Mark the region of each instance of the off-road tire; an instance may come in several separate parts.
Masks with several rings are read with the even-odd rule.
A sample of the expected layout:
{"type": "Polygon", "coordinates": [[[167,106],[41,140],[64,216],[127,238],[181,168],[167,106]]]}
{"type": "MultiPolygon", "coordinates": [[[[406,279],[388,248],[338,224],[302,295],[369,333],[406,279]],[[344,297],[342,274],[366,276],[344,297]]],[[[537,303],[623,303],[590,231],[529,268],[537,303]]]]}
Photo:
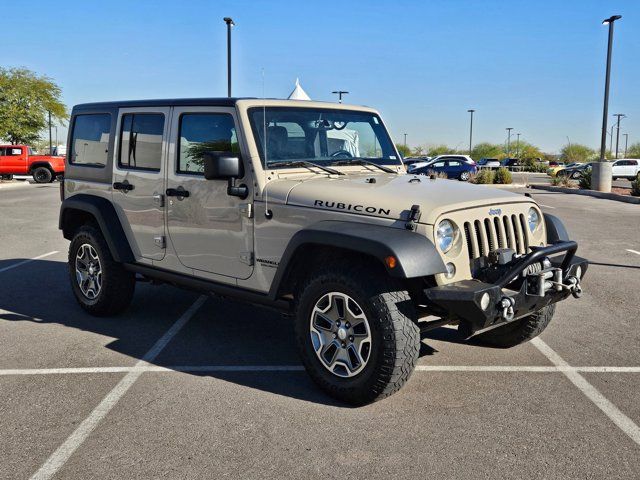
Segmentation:
{"type": "Polygon", "coordinates": [[[489,331],[474,338],[475,342],[501,348],[509,348],[526,342],[538,336],[549,324],[554,314],[556,305],[552,304],[528,316],[506,325],[489,331]]]}
{"type": "Polygon", "coordinates": [[[398,282],[389,277],[382,271],[354,263],[326,266],[322,271],[312,274],[299,289],[296,296],[295,332],[299,354],[309,375],[324,391],[333,397],[353,405],[362,405],[382,399],[399,390],[409,378],[419,357],[420,333],[416,323],[416,314],[409,295],[398,282]],[[313,347],[310,334],[311,315],[317,301],[329,292],[345,293],[358,303],[366,316],[371,330],[371,350],[365,367],[357,375],[347,378],[342,378],[329,371],[320,361],[313,347]]]}
{"type": "Polygon", "coordinates": [[[114,261],[107,244],[101,232],[94,225],[84,225],[77,230],[70,244],[68,262],[69,274],[73,293],[79,305],[90,314],[96,316],[110,316],[120,313],[130,305],[134,293],[136,281],[134,273],[126,271],[121,264],[114,261]],[[90,299],[82,293],[76,277],[76,267],[75,263],[78,250],[84,243],[92,246],[98,256],[102,273],[102,283],[100,291],[95,299],[90,299]]]}
{"type": "Polygon", "coordinates": [[[33,178],[36,183],[51,183],[53,178],[53,174],[49,168],[41,166],[33,170],[32,175],[33,178]]]}

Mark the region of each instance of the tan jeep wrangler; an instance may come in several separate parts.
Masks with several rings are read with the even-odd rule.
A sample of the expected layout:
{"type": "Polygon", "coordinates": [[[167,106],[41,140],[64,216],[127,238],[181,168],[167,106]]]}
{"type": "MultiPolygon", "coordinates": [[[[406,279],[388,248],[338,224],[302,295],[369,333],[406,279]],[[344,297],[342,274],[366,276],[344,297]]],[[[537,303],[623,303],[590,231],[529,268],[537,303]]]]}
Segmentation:
{"type": "Polygon", "coordinates": [[[408,379],[418,359],[421,331],[453,323],[464,337],[507,348],[537,336],[551,320],[556,301],[581,294],[580,281],[587,268],[586,261],[575,256],[576,247],[557,218],[543,214],[532,198],[495,189],[425,176],[408,175],[378,112],[369,108],[319,102],[221,98],[114,102],[78,105],[73,109],[60,221],[65,238],[70,239],[69,270],[73,291],[79,304],[93,315],[115,315],[130,304],[137,279],[151,279],[276,308],[293,315],[299,352],[308,373],[329,394],[356,405],[371,402],[396,392],[408,379]]]}

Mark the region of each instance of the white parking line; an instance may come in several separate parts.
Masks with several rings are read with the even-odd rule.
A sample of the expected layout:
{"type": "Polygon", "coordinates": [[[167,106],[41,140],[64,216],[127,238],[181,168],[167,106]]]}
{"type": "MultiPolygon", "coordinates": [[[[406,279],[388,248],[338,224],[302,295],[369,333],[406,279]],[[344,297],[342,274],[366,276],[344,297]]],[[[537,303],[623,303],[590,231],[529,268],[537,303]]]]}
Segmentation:
{"type": "MultiPolygon", "coordinates": [[[[47,460],[30,479],[48,479],[54,476],[101,421],[118,402],[123,395],[128,391],[145,370],[139,369],[134,369],[127,374],[103,399],[100,403],[66,440],[47,460]]],[[[149,362],[153,361],[170,341],[180,330],[204,303],[207,297],[201,296],[189,308],[136,364],[136,367],[147,366],[149,362]]]]}
{"type": "MultiPolygon", "coordinates": [[[[627,416],[622,412],[611,402],[606,398],[590,383],[579,373],[573,370],[563,370],[562,373],[588,398],[608,417],[625,433],[637,444],[640,445],[640,428],[627,416]]],[[[558,367],[570,367],[567,362],[541,339],[537,337],[530,342],[553,364],[558,367]]]]}
{"type": "Polygon", "coordinates": [[[627,251],[635,254],[640,255],[640,252],[635,250],[629,249],[627,249],[627,251]]]}
{"type": "MultiPolygon", "coordinates": [[[[176,373],[183,372],[297,372],[305,371],[302,365],[211,365],[175,366],[135,365],[137,366],[48,368],[32,369],[6,369],[0,370],[0,376],[52,375],[71,374],[127,373],[132,372],[176,373]]],[[[630,366],[517,366],[482,365],[472,366],[420,365],[415,367],[415,371],[420,372],[508,372],[555,373],[572,372],[595,373],[640,373],[640,367],[630,366]]]]}
{"type": "Polygon", "coordinates": [[[0,269],[0,273],[23,265],[52,255],[59,253],[59,251],[54,251],[47,253],[30,259],[24,260],[0,269]]]}
{"type": "Polygon", "coordinates": [[[555,209],[556,207],[551,206],[543,204],[538,203],[538,205],[542,207],[551,209],[555,209]]]}

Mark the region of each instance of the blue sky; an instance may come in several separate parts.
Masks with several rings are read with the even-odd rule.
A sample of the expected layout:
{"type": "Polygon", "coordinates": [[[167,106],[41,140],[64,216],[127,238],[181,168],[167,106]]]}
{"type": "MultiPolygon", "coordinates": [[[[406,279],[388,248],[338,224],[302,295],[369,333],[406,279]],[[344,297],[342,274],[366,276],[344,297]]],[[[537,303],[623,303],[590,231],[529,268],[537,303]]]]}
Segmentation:
{"type": "Polygon", "coordinates": [[[66,104],[122,99],[226,95],[226,32],[222,17],[231,15],[238,25],[234,28],[234,96],[262,96],[262,68],[265,72],[265,89],[267,97],[287,97],[297,76],[312,99],[332,100],[331,90],[350,90],[346,102],[377,107],[382,113],[396,141],[401,142],[406,131],[409,145],[442,143],[461,148],[468,144],[468,108],[475,108],[474,141],[504,142],[506,126],[548,151],[558,151],[568,140],[599,147],[607,32],[600,20],[616,13],[624,16],[616,25],[613,62],[610,113],[626,113],[620,132],[629,132],[629,142],[640,141],[640,1],[532,1],[302,1],[56,1],[0,0],[4,19],[23,19],[0,30],[0,66],[23,66],[52,77],[62,87],[66,104]]]}

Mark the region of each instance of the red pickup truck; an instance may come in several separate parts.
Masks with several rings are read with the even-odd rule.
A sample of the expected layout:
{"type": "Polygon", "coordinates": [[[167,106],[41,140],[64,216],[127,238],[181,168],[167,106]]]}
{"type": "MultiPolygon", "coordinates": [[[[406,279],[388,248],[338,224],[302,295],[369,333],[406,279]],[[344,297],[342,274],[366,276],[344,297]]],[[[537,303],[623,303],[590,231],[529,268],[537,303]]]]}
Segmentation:
{"type": "Polygon", "coordinates": [[[64,164],[65,158],[61,156],[37,155],[33,155],[32,148],[24,145],[0,145],[0,177],[10,179],[14,175],[32,175],[34,179],[37,183],[51,183],[55,178],[64,174],[65,165],[64,164]]]}

